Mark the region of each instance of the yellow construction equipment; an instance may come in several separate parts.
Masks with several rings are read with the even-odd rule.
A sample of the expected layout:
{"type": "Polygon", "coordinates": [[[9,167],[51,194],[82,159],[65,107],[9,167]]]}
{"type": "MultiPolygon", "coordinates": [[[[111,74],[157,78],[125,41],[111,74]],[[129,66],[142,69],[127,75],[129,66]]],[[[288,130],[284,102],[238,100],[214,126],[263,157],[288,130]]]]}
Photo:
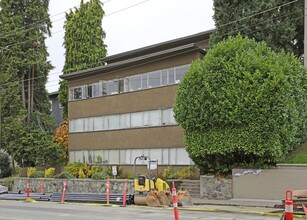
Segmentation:
{"type": "MultiPolygon", "coordinates": [[[[151,160],[149,156],[145,156],[141,155],[143,156],[136,157],[134,161],[134,166],[133,170],[134,178],[134,203],[137,205],[145,205],[154,207],[155,206],[170,206],[172,203],[172,197],[169,185],[161,179],[156,177],[151,171],[151,160]],[[136,176],[136,164],[138,160],[147,161],[147,175],[144,174],[136,176]]],[[[192,202],[189,194],[187,190],[183,191],[179,191],[178,194],[178,203],[185,206],[191,206],[192,202]],[[180,200],[179,198],[180,194],[180,200]]]]}

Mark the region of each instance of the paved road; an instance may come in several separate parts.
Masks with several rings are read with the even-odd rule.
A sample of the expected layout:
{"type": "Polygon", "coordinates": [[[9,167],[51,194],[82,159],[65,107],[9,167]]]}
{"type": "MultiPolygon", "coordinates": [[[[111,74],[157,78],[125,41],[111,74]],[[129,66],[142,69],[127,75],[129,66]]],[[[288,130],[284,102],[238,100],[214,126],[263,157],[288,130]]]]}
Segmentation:
{"type": "MultiPolygon", "coordinates": [[[[118,207],[95,206],[88,204],[64,204],[41,202],[29,203],[13,201],[0,201],[0,220],[75,220],[95,220],[102,219],[106,220],[110,219],[115,220],[125,220],[129,219],[140,220],[173,220],[173,209],[130,207],[118,207]]],[[[194,220],[198,219],[215,220],[278,220],[281,218],[274,216],[266,216],[250,214],[232,213],[222,213],[198,211],[192,211],[180,210],[180,220],[194,220]]]]}

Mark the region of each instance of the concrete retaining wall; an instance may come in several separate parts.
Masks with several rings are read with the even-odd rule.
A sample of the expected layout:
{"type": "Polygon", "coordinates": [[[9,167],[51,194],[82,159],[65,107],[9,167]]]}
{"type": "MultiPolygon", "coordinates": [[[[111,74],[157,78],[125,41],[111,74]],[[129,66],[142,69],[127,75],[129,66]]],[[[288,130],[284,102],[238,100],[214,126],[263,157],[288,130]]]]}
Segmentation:
{"type": "Polygon", "coordinates": [[[307,190],[307,165],[279,165],[274,169],[235,169],[232,171],[233,179],[233,198],[238,199],[274,199],[279,200],[285,198],[285,192],[287,189],[298,190],[307,190]]]}
{"type": "MultiPolygon", "coordinates": [[[[41,178],[33,179],[35,178],[14,178],[14,184],[13,191],[18,191],[25,192],[26,182],[28,179],[30,182],[30,186],[31,192],[40,192],[40,181],[42,181],[43,185],[44,192],[62,192],[63,186],[63,179],[41,178]]],[[[78,179],[67,179],[67,192],[73,192],[96,193],[106,193],[106,180],[78,179]]],[[[132,195],[133,191],[133,180],[113,179],[110,181],[111,189],[110,187],[111,193],[123,193],[124,186],[124,182],[127,181],[127,193],[132,195]]]]}
{"type": "Polygon", "coordinates": [[[231,199],[232,197],[232,179],[216,178],[214,176],[210,176],[204,175],[205,176],[200,176],[200,197],[206,199],[231,199]]]}

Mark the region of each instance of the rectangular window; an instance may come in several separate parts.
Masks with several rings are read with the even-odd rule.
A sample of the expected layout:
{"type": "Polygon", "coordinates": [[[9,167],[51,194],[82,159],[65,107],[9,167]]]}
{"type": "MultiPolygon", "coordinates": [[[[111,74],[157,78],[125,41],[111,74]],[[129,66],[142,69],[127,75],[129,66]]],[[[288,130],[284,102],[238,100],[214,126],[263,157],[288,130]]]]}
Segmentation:
{"type": "Polygon", "coordinates": [[[118,93],[118,82],[117,80],[113,80],[111,81],[107,81],[107,95],[119,94],[118,93]]]}
{"type": "Polygon", "coordinates": [[[118,164],[120,162],[119,157],[120,157],[119,152],[119,150],[109,150],[109,158],[108,163],[111,164],[118,164]]]}
{"type": "Polygon", "coordinates": [[[107,81],[102,81],[101,84],[102,96],[106,96],[107,94],[107,81]]]}
{"type": "Polygon", "coordinates": [[[141,75],[142,77],[142,89],[144,89],[148,88],[148,74],[146,73],[141,75]]]}
{"type": "Polygon", "coordinates": [[[125,79],[119,79],[118,81],[118,85],[119,93],[121,93],[125,92],[125,79]]]}
{"type": "Polygon", "coordinates": [[[150,111],[150,116],[149,114],[150,120],[150,126],[157,126],[161,125],[161,119],[160,115],[161,111],[160,110],[156,110],[154,111],[150,111]]]}
{"type": "Polygon", "coordinates": [[[179,83],[182,78],[183,78],[185,74],[188,70],[189,66],[187,65],[183,65],[185,66],[180,66],[175,68],[176,70],[176,81],[174,82],[179,83]]]}
{"type": "Polygon", "coordinates": [[[176,165],[177,163],[177,159],[176,161],[177,155],[177,148],[170,148],[169,155],[169,164],[172,165],[176,165]]]}
{"type": "Polygon", "coordinates": [[[143,112],[143,126],[150,126],[150,111],[145,111],[147,112],[143,112]]]}
{"type": "Polygon", "coordinates": [[[156,87],[161,86],[161,82],[160,71],[156,71],[154,72],[148,73],[148,88],[152,88],[156,87]]]}
{"type": "Polygon", "coordinates": [[[82,119],[75,119],[75,132],[83,132],[84,130],[84,119],[80,118],[82,119]]]}
{"type": "Polygon", "coordinates": [[[83,131],[93,131],[94,127],[94,122],[93,118],[85,118],[84,120],[85,126],[84,124],[85,130],[83,131]]]}
{"type": "Polygon", "coordinates": [[[143,116],[142,112],[138,112],[136,113],[131,113],[131,125],[132,129],[134,127],[142,127],[143,123],[142,118],[142,114],[143,116]]]}
{"type": "Polygon", "coordinates": [[[87,98],[89,98],[93,97],[93,93],[92,88],[93,90],[93,85],[88,85],[87,88],[87,98]]]}
{"type": "Polygon", "coordinates": [[[75,132],[76,130],[75,120],[69,120],[69,132],[75,132]]]}
{"type": "Polygon", "coordinates": [[[93,118],[94,122],[94,131],[98,131],[103,130],[103,117],[95,117],[93,118]]]}
{"type": "Polygon", "coordinates": [[[162,79],[162,85],[167,85],[168,83],[168,71],[167,70],[163,70],[161,71],[162,79]]]}
{"type": "Polygon", "coordinates": [[[82,87],[77,87],[73,89],[73,91],[74,97],[73,95],[75,101],[76,100],[82,99],[82,94],[83,90],[82,92],[82,87]]]}
{"type": "Polygon", "coordinates": [[[131,76],[129,82],[130,80],[129,89],[131,91],[136,91],[141,89],[141,75],[137,75],[135,76],[131,76]]]}
{"type": "Polygon", "coordinates": [[[108,116],[103,116],[103,130],[108,130],[109,128],[109,123],[108,116]]]}
{"type": "Polygon", "coordinates": [[[119,115],[112,115],[107,117],[109,117],[109,129],[119,129],[119,115]]]}
{"type": "Polygon", "coordinates": [[[126,162],[126,150],[120,150],[120,164],[125,164],[126,162]]]}
{"type": "Polygon", "coordinates": [[[162,151],[162,159],[161,164],[166,165],[170,164],[169,163],[169,148],[163,148],[162,151]]]}
{"type": "Polygon", "coordinates": [[[169,80],[168,84],[170,85],[175,83],[175,79],[174,68],[169,68],[168,71],[169,80]]]}
{"type": "Polygon", "coordinates": [[[92,84],[92,97],[97,97],[101,96],[101,84],[99,83],[94,83],[96,84],[92,84]]]}
{"type": "Polygon", "coordinates": [[[172,109],[163,109],[162,112],[162,125],[166,125],[170,124],[170,110],[172,109]]]}
{"type": "Polygon", "coordinates": [[[177,148],[177,159],[176,164],[179,165],[189,165],[190,163],[190,159],[187,152],[186,152],[185,148],[177,148]]]}
{"type": "Polygon", "coordinates": [[[120,127],[121,129],[130,128],[130,114],[124,114],[120,115],[120,127]]]}
{"type": "Polygon", "coordinates": [[[176,120],[175,119],[173,109],[171,109],[170,112],[170,124],[177,124],[176,120]]]}

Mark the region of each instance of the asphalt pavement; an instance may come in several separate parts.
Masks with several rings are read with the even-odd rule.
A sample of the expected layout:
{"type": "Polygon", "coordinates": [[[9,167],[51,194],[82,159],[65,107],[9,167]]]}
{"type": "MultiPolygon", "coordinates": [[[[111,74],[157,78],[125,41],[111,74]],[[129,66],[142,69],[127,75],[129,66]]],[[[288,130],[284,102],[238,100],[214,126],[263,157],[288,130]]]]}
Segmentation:
{"type": "MultiPolygon", "coordinates": [[[[170,220],[174,220],[173,209],[171,208],[156,208],[133,206],[122,207],[118,206],[109,206],[94,204],[70,204],[68,203],[62,204],[51,202],[36,202],[30,203],[14,201],[0,201],[0,219],[11,220],[42,220],[40,219],[49,220],[96,220],[101,219],[124,220],[128,219],[139,220],[158,220],[156,219],[170,220]]],[[[230,212],[218,210],[214,210],[213,207],[205,206],[207,207],[193,206],[192,208],[179,209],[179,216],[180,220],[193,220],[197,219],[216,220],[271,220],[277,220],[281,217],[277,215],[267,215],[259,213],[245,212],[247,213],[234,211],[230,212]]]]}

